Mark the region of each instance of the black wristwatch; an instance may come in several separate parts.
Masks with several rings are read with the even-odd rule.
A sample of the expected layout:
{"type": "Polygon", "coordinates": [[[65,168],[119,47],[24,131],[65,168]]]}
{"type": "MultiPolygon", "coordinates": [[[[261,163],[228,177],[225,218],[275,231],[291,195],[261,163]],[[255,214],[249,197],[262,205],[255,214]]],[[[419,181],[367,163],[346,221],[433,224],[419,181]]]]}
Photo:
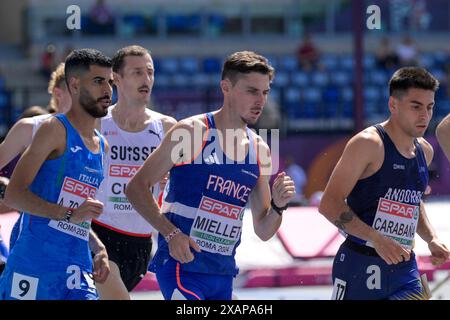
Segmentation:
{"type": "Polygon", "coordinates": [[[7,186],[6,184],[0,183],[0,199],[1,201],[4,197],[7,186]]]}
{"type": "Polygon", "coordinates": [[[68,223],[70,223],[71,218],[74,210],[72,208],[68,208],[66,211],[66,215],[64,221],[68,223]]]}
{"type": "Polygon", "coordinates": [[[283,207],[277,207],[274,202],[273,197],[271,201],[271,206],[275,211],[276,212],[281,216],[282,216],[283,211],[287,209],[288,208],[288,204],[287,204],[283,207]]]}

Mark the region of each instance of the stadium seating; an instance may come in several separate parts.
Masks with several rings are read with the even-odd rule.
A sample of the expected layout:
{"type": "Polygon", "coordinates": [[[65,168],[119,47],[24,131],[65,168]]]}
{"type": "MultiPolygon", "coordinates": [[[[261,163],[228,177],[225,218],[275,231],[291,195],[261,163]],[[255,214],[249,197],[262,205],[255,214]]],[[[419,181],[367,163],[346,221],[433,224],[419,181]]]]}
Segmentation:
{"type": "MultiPolygon", "coordinates": [[[[320,62],[323,68],[303,71],[294,55],[271,55],[267,57],[276,68],[275,78],[272,84],[272,99],[281,106],[282,113],[286,116],[288,122],[306,119],[320,123],[337,119],[351,120],[353,115],[353,102],[354,98],[353,85],[354,60],[350,54],[331,54],[327,53],[322,55],[320,62]]],[[[179,90],[191,87],[206,91],[217,87],[217,83],[220,79],[221,63],[224,57],[213,56],[201,57],[187,56],[183,57],[155,57],[156,79],[155,83],[154,100],[158,105],[159,95],[159,88],[179,90]]],[[[365,118],[370,123],[372,118],[377,120],[388,115],[388,82],[394,70],[385,70],[377,66],[375,58],[372,54],[366,54],[363,59],[364,72],[363,79],[364,114],[365,118]]],[[[448,56],[445,52],[423,53],[419,62],[442,82],[448,81],[443,67],[448,63],[448,56]]],[[[450,98],[445,89],[441,88],[436,95],[436,104],[435,115],[442,116],[450,111],[450,98]]],[[[200,95],[198,103],[211,107],[211,101],[220,102],[220,91],[214,99],[208,98],[208,94],[200,95]]],[[[180,110],[174,105],[172,112],[190,114],[188,110],[180,110]]]]}

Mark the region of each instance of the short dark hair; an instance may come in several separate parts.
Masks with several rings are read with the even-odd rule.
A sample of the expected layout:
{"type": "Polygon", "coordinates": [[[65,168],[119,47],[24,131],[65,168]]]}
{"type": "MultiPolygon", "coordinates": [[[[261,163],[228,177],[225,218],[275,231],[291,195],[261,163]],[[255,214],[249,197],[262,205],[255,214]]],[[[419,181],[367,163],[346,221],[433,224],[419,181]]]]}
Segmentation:
{"type": "Polygon", "coordinates": [[[132,45],[119,49],[113,57],[112,60],[112,70],[117,73],[121,72],[124,65],[125,61],[124,61],[127,56],[143,56],[151,53],[147,49],[138,45],[132,45]]]}
{"type": "Polygon", "coordinates": [[[426,69],[419,67],[404,67],[399,69],[394,73],[389,82],[389,95],[397,98],[401,98],[410,88],[414,88],[428,90],[435,92],[439,89],[439,81],[430,73],[426,69]]]}
{"type": "Polygon", "coordinates": [[[103,67],[111,67],[112,65],[111,58],[110,58],[99,51],[95,49],[87,48],[89,49],[83,49],[73,50],[67,57],[65,61],[65,65],[64,70],[67,87],[69,88],[69,79],[75,74],[79,75],[85,72],[89,71],[91,65],[95,65],[103,67]]]}
{"type": "Polygon", "coordinates": [[[229,79],[233,85],[237,82],[239,74],[247,74],[253,72],[260,73],[264,75],[268,75],[270,80],[272,80],[274,76],[274,68],[271,66],[266,58],[254,52],[250,51],[239,51],[241,52],[236,52],[227,57],[223,65],[221,80],[229,79]]]}

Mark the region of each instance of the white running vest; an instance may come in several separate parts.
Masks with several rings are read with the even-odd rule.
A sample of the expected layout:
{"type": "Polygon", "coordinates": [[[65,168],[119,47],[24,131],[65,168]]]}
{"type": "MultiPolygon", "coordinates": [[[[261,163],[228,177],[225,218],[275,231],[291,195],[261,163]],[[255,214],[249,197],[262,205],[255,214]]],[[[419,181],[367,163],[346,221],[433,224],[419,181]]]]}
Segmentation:
{"type": "MultiPolygon", "coordinates": [[[[142,165],[146,159],[156,148],[162,141],[164,134],[162,122],[160,118],[154,119],[143,131],[137,132],[128,132],[121,129],[117,126],[113,119],[110,108],[107,116],[101,118],[101,132],[107,140],[109,145],[109,151],[107,154],[107,163],[105,166],[104,179],[100,187],[97,197],[98,200],[104,203],[104,211],[96,221],[101,225],[112,230],[128,235],[142,237],[151,235],[153,228],[139,213],[137,213],[129,202],[125,194],[125,189],[128,182],[142,165]]],[[[159,190],[159,183],[152,187],[153,194],[158,200],[159,190]]]]}
{"type": "Polygon", "coordinates": [[[29,118],[34,121],[33,122],[32,137],[34,138],[35,135],[37,131],[43,122],[50,118],[54,114],[45,114],[43,115],[39,115],[29,118]]]}

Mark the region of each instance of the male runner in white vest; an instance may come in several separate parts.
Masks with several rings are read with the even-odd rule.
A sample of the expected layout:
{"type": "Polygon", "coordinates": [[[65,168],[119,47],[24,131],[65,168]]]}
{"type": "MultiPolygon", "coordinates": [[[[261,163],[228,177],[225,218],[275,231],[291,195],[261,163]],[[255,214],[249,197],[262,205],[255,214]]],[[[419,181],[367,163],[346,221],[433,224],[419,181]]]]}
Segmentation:
{"type": "MultiPolygon", "coordinates": [[[[151,236],[153,227],[135,211],[125,195],[126,185],[150,154],[158,147],[165,133],[176,123],[175,119],[148,109],[149,101],[154,81],[154,68],[151,56],[147,49],[134,45],[119,49],[113,58],[113,74],[118,96],[118,102],[110,108],[107,116],[101,119],[101,133],[107,138],[110,148],[104,174],[105,178],[101,187],[99,198],[105,205],[104,211],[101,217],[93,222],[93,229],[105,245],[107,249],[110,262],[111,272],[105,283],[97,285],[101,299],[130,299],[129,293],[146,274],[151,255],[152,240],[151,236]]],[[[155,195],[159,195],[159,186],[155,185],[152,189],[155,195]]]]}

